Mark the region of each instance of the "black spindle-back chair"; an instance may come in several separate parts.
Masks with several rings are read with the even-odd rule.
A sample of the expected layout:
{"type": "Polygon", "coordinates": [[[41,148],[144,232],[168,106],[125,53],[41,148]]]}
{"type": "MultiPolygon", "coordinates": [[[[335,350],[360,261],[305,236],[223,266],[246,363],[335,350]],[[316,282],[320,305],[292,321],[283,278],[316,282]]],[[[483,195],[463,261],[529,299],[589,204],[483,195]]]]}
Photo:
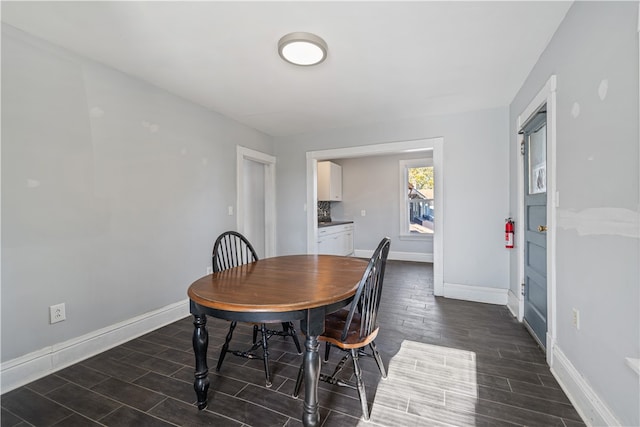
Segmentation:
{"type": "MultiPolygon", "coordinates": [[[[296,331],[292,322],[282,323],[282,331],[267,329],[266,324],[253,324],[253,344],[250,349],[245,351],[229,350],[229,344],[238,321],[232,321],[220,354],[216,368],[219,372],[227,352],[240,357],[263,360],[267,387],[271,387],[271,377],[268,360],[268,340],[272,335],[291,336],[296,346],[298,354],[302,353],[296,331]],[[260,347],[264,348],[261,357],[254,353],[260,347]],[[258,331],[261,333],[261,340],[257,340],[258,331]]],[[[212,254],[212,264],[214,272],[218,272],[249,263],[258,261],[257,253],[249,241],[240,233],[233,231],[228,231],[221,234],[215,241],[212,254]]]]}

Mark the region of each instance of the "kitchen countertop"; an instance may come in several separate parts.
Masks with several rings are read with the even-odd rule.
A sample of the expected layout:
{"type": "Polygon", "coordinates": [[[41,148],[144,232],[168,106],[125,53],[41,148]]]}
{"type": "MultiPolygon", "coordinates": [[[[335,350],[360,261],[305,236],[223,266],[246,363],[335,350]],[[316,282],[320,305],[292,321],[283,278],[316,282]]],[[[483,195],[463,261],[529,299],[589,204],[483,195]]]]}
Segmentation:
{"type": "Polygon", "coordinates": [[[347,224],[350,224],[354,222],[352,221],[331,221],[329,222],[318,222],[318,228],[320,228],[332,226],[347,224]]]}

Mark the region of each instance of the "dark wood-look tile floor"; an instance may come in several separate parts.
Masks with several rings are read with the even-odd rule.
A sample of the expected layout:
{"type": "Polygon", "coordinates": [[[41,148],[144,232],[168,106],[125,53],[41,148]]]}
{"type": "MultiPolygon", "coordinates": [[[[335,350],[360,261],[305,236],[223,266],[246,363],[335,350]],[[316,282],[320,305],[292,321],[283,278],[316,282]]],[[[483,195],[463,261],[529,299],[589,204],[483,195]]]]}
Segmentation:
{"type": "MultiPolygon", "coordinates": [[[[373,359],[362,359],[371,416],[370,426],[583,426],[581,419],[551,374],[542,352],[520,323],[513,318],[506,307],[433,297],[432,264],[388,261],[379,320],[381,331],[376,341],[388,371],[388,379],[382,380],[373,359]]],[[[2,426],[252,426],[301,426],[302,400],[291,397],[301,359],[290,339],[275,337],[269,341],[274,385],[265,389],[262,361],[227,356],[220,373],[215,372],[218,353],[228,327],[228,322],[209,318],[210,341],[208,355],[210,385],[208,408],[197,411],[193,386],[194,360],[191,341],[193,325],[188,317],[1,396],[1,422],[2,426]]],[[[323,427],[364,425],[356,390],[320,383],[321,422],[323,427]]],[[[251,328],[239,325],[234,336],[234,348],[251,342],[251,328]]],[[[332,369],[342,353],[334,349],[323,371],[332,369]]]]}

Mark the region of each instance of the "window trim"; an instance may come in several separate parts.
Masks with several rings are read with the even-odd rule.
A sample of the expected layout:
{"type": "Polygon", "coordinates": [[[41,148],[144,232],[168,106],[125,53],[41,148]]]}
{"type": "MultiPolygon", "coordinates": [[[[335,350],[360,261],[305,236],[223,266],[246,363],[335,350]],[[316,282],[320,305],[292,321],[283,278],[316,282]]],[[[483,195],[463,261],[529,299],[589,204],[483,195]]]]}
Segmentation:
{"type": "MultiPolygon", "coordinates": [[[[430,234],[410,233],[408,230],[408,193],[407,189],[408,177],[408,169],[418,167],[434,167],[434,180],[435,178],[435,170],[433,158],[425,158],[405,159],[399,160],[399,235],[399,240],[405,240],[428,241],[432,240],[435,232],[430,234]]],[[[436,196],[434,191],[434,203],[436,196]]],[[[437,184],[434,181],[434,186],[437,184]]]]}

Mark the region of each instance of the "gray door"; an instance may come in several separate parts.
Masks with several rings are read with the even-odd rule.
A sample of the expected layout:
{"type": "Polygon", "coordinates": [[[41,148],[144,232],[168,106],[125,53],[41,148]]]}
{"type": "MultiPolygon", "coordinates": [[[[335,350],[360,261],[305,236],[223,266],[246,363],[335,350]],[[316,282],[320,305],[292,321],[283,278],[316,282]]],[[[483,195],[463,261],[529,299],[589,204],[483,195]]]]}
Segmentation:
{"type": "Polygon", "coordinates": [[[524,307],[524,321],[526,326],[542,347],[546,348],[547,318],[547,276],[546,203],[547,199],[546,182],[546,112],[542,110],[536,114],[524,128],[524,161],[525,185],[524,210],[525,214],[524,223],[525,227],[524,246],[524,276],[525,284],[524,307]]]}

